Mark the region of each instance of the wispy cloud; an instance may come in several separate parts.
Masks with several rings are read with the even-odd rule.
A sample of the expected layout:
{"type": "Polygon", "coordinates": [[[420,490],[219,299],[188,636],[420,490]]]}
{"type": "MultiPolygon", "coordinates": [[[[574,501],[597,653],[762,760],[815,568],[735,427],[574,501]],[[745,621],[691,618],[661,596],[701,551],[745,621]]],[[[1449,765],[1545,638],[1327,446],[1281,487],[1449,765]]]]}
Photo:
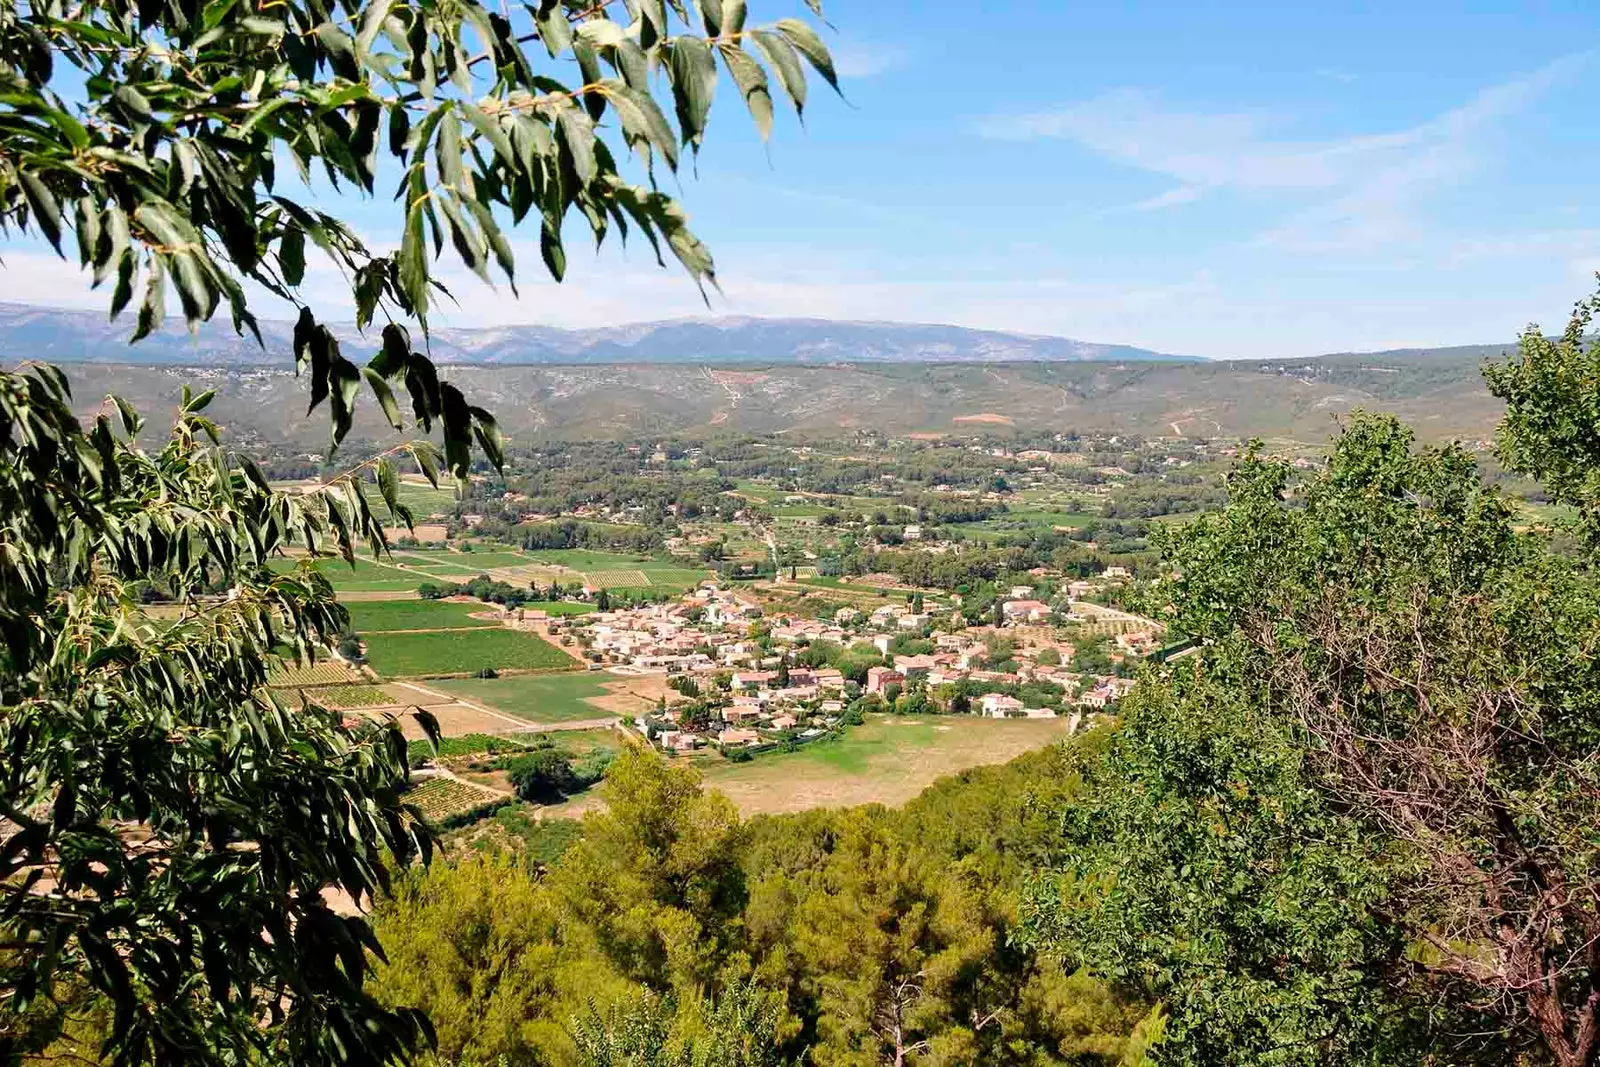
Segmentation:
{"type": "Polygon", "coordinates": [[[834,60],[835,68],[840,77],[849,80],[861,80],[881,75],[903,67],[909,62],[910,55],[903,47],[893,44],[865,42],[846,38],[832,44],[830,50],[834,60]]]}
{"type": "Polygon", "coordinates": [[[1266,113],[1246,110],[1212,113],[1171,108],[1152,93],[1126,89],[1047,111],[987,121],[981,128],[986,136],[1005,139],[1057,138],[1073,141],[1112,161],[1175,179],[1181,186],[1129,209],[1152,210],[1194,200],[1206,190],[1227,190],[1248,194],[1290,194],[1310,203],[1261,235],[1261,243],[1302,248],[1379,245],[1408,233],[1410,210],[1432,190],[1462,179],[1480,167],[1494,126],[1575,73],[1589,58],[1587,53],[1562,58],[1532,73],[1482,90],[1472,100],[1415,126],[1388,132],[1364,133],[1328,140],[1278,138],[1266,113]]]}
{"type": "Polygon", "coordinates": [[[1103,216],[1144,213],[1158,211],[1191,203],[1199,199],[1203,191],[1194,185],[1184,185],[1175,187],[1150,197],[1131,203],[1112,207],[1098,213],[1103,216]]]}

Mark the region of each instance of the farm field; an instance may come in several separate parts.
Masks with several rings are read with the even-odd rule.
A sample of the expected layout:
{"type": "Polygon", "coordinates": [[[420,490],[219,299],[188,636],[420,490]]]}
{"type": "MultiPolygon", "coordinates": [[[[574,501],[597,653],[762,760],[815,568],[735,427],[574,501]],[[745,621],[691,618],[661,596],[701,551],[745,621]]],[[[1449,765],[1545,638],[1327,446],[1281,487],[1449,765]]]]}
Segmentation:
{"type": "Polygon", "coordinates": [[[303,695],[330,708],[341,709],[376,707],[396,704],[396,699],[381,686],[343,684],[302,689],[303,695]]]}
{"type": "Polygon", "coordinates": [[[461,815],[483,806],[508,800],[504,794],[468,782],[442,777],[426,779],[404,795],[405,801],[417,806],[428,821],[435,824],[452,816],[461,815]]]}
{"type": "Polygon", "coordinates": [[[361,674],[342,662],[329,659],[312,664],[298,665],[286,662],[275,667],[269,674],[267,685],[282,688],[296,688],[323,685],[359,684],[366,681],[361,674]]]}
{"type": "Polygon", "coordinates": [[[817,743],[794,753],[766,755],[740,765],[712,757],[699,762],[706,787],[727,794],[745,815],[799,811],[819,807],[843,807],[869,803],[898,805],[917,795],[936,779],[975,766],[1002,762],[1068,736],[1067,720],[996,720],[965,716],[901,717],[872,715],[863,726],[848,729],[842,739],[817,743]]]}
{"type": "MultiPolygon", "coordinates": [[[[353,567],[341,559],[320,559],[313,565],[330,583],[336,591],[369,591],[415,589],[419,576],[390,566],[358,558],[353,567]]],[[[291,573],[299,568],[302,557],[275,559],[270,563],[271,569],[279,573],[291,573]]]]}
{"type": "Polygon", "coordinates": [[[356,602],[348,605],[352,627],[359,633],[368,634],[395,631],[470,629],[500,626],[497,621],[471,618],[472,614],[495,611],[489,604],[445,602],[417,599],[356,602]]]}
{"type": "Polygon", "coordinates": [[[473,577],[482,572],[484,568],[472,566],[464,561],[472,559],[469,555],[443,552],[415,552],[400,550],[393,553],[394,562],[419,571],[425,571],[436,575],[449,577],[458,576],[463,579],[473,577]]]}
{"type": "Polygon", "coordinates": [[[430,687],[536,723],[552,723],[578,721],[647,710],[661,686],[656,678],[622,678],[604,673],[581,671],[553,674],[516,676],[494,679],[452,679],[435,681],[430,687]],[[641,693],[648,687],[651,695],[630,695],[629,690],[641,693]]]}
{"type": "Polygon", "coordinates": [[[446,558],[459,565],[470,567],[479,572],[500,568],[526,566],[536,562],[533,557],[517,552],[497,549],[481,550],[450,555],[446,558]]]}
{"type": "Polygon", "coordinates": [[[527,554],[531,561],[550,564],[580,571],[619,569],[637,569],[655,563],[649,556],[584,549],[544,549],[530,550],[527,554]]]}
{"type": "Polygon", "coordinates": [[[524,562],[534,569],[526,576],[569,581],[573,577],[556,572],[535,573],[540,565],[580,573],[584,582],[596,588],[613,589],[690,589],[709,576],[710,571],[682,566],[681,562],[657,560],[648,556],[581,549],[532,550],[524,562]]]}
{"type": "Polygon", "coordinates": [[[417,520],[423,520],[434,514],[451,514],[457,505],[456,493],[453,489],[445,488],[434,489],[430,484],[402,480],[397,496],[399,502],[411,508],[417,520]]]}
{"type": "Polygon", "coordinates": [[[545,669],[571,667],[573,660],[562,651],[536,635],[500,627],[426,633],[382,633],[372,635],[367,641],[367,661],[383,677],[421,677],[476,672],[487,669],[545,669]]]}

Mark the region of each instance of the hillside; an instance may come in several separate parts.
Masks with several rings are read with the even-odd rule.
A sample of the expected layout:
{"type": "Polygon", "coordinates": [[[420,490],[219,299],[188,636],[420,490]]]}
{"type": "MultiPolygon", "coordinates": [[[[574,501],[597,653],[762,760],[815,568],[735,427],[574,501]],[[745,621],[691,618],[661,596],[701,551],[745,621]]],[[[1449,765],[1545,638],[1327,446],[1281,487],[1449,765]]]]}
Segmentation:
{"type": "MultiPolygon", "coordinates": [[[[730,367],[652,365],[452,367],[448,375],[476,402],[490,409],[513,436],[604,437],[727,431],[818,433],[870,429],[891,434],[1027,430],[1117,430],[1148,435],[1251,436],[1322,440],[1335,430],[1339,417],[1359,407],[1395,411],[1429,437],[1488,438],[1500,411],[1478,374],[1484,349],[1389,357],[1377,355],[1335,356],[1312,360],[1194,363],[1085,363],[757,365],[730,367]]],[[[304,385],[286,368],[151,367],[122,364],[85,364],[70,368],[76,394],[89,403],[114,390],[149,412],[168,408],[184,382],[206,384],[220,391],[211,411],[240,440],[298,441],[310,449],[325,445],[326,423],[304,417],[304,385]]],[[[369,400],[358,411],[356,436],[377,439],[391,435],[369,400]]]]}
{"type": "MultiPolygon", "coordinates": [[[[732,317],[643,323],[593,329],[514,326],[480,329],[435,329],[429,342],[438,362],[499,364],[734,363],[826,364],[842,360],[886,362],[1104,361],[1193,360],[1125,345],[930,324],[732,317]]],[[[152,364],[254,365],[288,362],[293,324],[283,321],[261,322],[265,352],[250,338],[237,337],[223,315],[191,336],[176,318],[131,350],[127,344],[131,322],[108,323],[103,314],[0,303],[0,360],[45,359],[60,362],[136,362],[152,364]]],[[[371,344],[349,329],[341,332],[341,342],[358,347],[371,344]]]]}

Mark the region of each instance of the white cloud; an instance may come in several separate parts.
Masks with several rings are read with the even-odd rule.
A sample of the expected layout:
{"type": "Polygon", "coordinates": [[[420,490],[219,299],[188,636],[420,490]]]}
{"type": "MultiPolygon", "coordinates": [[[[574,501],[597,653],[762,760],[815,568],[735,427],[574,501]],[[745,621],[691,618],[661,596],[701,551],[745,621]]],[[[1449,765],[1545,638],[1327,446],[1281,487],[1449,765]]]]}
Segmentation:
{"type": "Polygon", "coordinates": [[[1299,140],[1277,137],[1268,115],[1258,111],[1206,112],[1171,109],[1151,93],[1125,89],[1064,107],[1008,119],[990,119],[981,129],[987,136],[1005,139],[1057,138],[1073,141],[1110,160],[1182,182],[1181,188],[1133,207],[1147,210],[1197,198],[1204,189],[1225,189],[1248,195],[1281,194],[1311,202],[1262,234],[1259,242],[1298,250],[1375,247],[1409,235],[1412,209],[1428,194],[1446,184],[1460,181],[1480,167],[1493,127],[1577,71],[1589,58],[1587,54],[1562,58],[1532,73],[1482,90],[1471,100],[1419,125],[1388,132],[1357,134],[1330,140],[1299,140]]]}

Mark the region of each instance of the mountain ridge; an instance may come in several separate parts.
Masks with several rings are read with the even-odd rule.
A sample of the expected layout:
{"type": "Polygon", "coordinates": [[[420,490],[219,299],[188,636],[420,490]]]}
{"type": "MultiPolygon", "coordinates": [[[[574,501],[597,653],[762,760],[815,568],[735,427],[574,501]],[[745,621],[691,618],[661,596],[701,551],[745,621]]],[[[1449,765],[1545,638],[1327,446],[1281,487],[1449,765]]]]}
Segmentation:
{"type": "MultiPolygon", "coordinates": [[[[1065,337],[938,324],[864,320],[729,316],[663,320],[583,329],[530,325],[465,328],[441,327],[430,332],[430,348],[437,362],[449,364],[538,365],[753,363],[815,365],[846,361],[897,363],[1090,362],[1204,362],[1202,357],[1163,353],[1130,345],[1081,341],[1065,337]]],[[[151,365],[268,365],[288,362],[293,328],[286,320],[261,320],[265,351],[249,337],[238,337],[224,321],[202,324],[194,336],[180,323],[170,321],[135,347],[127,345],[128,322],[110,323],[97,312],[0,302],[0,359],[42,359],[74,363],[127,363],[151,365]]],[[[334,328],[342,344],[376,346],[376,334],[364,337],[352,329],[334,328]]]]}

